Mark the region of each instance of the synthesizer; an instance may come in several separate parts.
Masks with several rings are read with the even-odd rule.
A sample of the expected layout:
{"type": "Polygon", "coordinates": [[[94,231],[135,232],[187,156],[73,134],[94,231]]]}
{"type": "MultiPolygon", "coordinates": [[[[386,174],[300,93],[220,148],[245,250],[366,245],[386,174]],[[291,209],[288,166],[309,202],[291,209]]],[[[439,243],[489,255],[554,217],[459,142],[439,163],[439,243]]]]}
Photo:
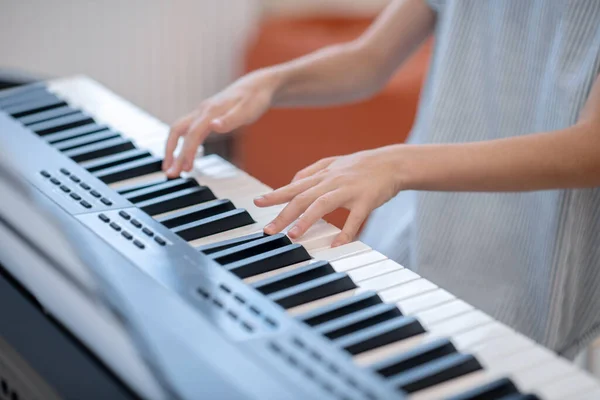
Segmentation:
{"type": "MultiPolygon", "coordinates": [[[[20,296],[30,298],[97,368],[105,379],[114,380],[123,398],[323,399],[386,399],[521,400],[600,399],[600,385],[592,376],[428,280],[357,241],[333,249],[329,246],[339,230],[321,219],[300,240],[292,240],[284,233],[268,236],[261,230],[284,206],[259,209],[252,200],[272,189],[218,156],[197,154],[193,171],[171,180],[160,171],[168,127],[91,79],[81,76],[34,84],[0,92],[0,150],[12,158],[16,171],[56,218],[79,233],[75,245],[94,262],[96,275],[111,283],[121,302],[112,298],[112,310],[126,326],[136,327],[144,345],[131,348],[132,337],[92,304],[78,317],[73,304],[86,303],[85,296],[69,297],[69,285],[53,286],[51,277],[41,279],[12,267],[0,256],[5,281],[19,289],[20,296]]],[[[96,398],[103,388],[77,384],[78,395],[70,394],[75,382],[68,379],[85,367],[70,367],[66,355],[38,362],[35,354],[3,365],[2,352],[27,352],[32,344],[19,346],[22,335],[0,326],[0,399],[10,399],[11,379],[20,362],[31,365],[31,375],[48,385],[57,398],[96,398]]]]}

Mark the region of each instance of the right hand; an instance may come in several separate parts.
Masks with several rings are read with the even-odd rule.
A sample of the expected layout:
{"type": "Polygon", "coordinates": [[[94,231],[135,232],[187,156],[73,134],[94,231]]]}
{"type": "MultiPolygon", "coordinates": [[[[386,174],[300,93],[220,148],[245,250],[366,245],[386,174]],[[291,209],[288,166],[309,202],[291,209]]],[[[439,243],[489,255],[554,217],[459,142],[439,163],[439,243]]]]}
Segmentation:
{"type": "Polygon", "coordinates": [[[204,101],[192,112],[182,118],[172,126],[167,140],[165,155],[162,166],[163,170],[170,179],[179,176],[182,171],[190,171],[193,167],[194,160],[197,149],[211,132],[222,133],[230,132],[240,127],[254,122],[270,108],[273,96],[277,86],[277,80],[275,76],[267,71],[257,71],[243,77],[216,95],[204,101]],[[184,141],[179,155],[175,158],[174,152],[182,136],[184,141]]]}

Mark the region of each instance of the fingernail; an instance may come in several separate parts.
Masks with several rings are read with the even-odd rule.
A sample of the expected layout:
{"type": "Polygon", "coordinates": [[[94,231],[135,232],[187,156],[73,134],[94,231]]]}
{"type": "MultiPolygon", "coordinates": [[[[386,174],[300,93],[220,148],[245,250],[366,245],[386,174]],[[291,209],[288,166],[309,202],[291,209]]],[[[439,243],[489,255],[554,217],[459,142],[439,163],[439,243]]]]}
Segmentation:
{"type": "Polygon", "coordinates": [[[269,223],[269,224],[265,226],[264,231],[267,233],[272,232],[275,228],[274,224],[273,223],[269,223]]]}
{"type": "Polygon", "coordinates": [[[213,119],[211,123],[216,126],[220,127],[222,125],[222,121],[219,119],[213,119]]]}
{"type": "Polygon", "coordinates": [[[259,196],[254,198],[254,202],[260,202],[264,201],[265,198],[263,196],[259,196]]]}
{"type": "Polygon", "coordinates": [[[300,232],[300,228],[297,226],[293,226],[288,232],[288,236],[289,236],[294,238],[298,236],[300,232]]]}

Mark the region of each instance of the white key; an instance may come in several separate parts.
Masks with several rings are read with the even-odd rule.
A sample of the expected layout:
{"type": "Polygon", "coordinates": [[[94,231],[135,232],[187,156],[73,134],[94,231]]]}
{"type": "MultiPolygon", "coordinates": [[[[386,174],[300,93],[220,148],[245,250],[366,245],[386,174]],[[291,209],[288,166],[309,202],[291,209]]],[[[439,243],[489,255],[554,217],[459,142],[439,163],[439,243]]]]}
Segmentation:
{"type": "MultiPolygon", "coordinates": [[[[303,245],[303,247],[309,251],[316,248],[321,248],[325,246],[330,246],[333,240],[337,235],[340,232],[338,228],[322,220],[319,221],[309,228],[304,235],[297,239],[292,240],[293,243],[299,243],[303,245]]],[[[291,224],[290,226],[283,231],[285,233],[295,224],[291,224]]]]}
{"type": "Polygon", "coordinates": [[[154,173],[148,174],[137,177],[116,182],[108,185],[110,187],[114,190],[118,190],[121,188],[132,185],[139,185],[163,179],[167,179],[166,175],[162,172],[156,172],[154,173]]]}
{"type": "MultiPolygon", "coordinates": [[[[596,400],[600,399],[600,386],[599,388],[598,385],[590,391],[586,390],[587,391],[578,394],[578,400],[596,400]]],[[[564,399],[567,400],[567,398],[564,399]]]]}
{"type": "Polygon", "coordinates": [[[337,271],[341,272],[343,271],[347,271],[385,260],[387,260],[385,256],[377,251],[371,250],[371,251],[359,254],[359,255],[349,257],[338,260],[331,263],[337,271]]]}
{"type": "Polygon", "coordinates": [[[356,283],[364,281],[369,282],[373,282],[373,277],[384,276],[389,276],[390,273],[397,271],[404,268],[394,263],[388,263],[384,261],[362,267],[357,268],[347,271],[348,276],[356,283]]]}
{"type": "Polygon", "coordinates": [[[356,241],[340,246],[332,248],[328,246],[321,248],[315,249],[310,252],[312,256],[316,259],[324,260],[333,261],[367,252],[371,250],[371,248],[365,244],[359,241],[356,241]]]}
{"type": "Polygon", "coordinates": [[[463,314],[474,309],[471,305],[461,300],[455,300],[448,303],[442,305],[438,307],[425,311],[419,314],[419,320],[423,324],[431,324],[445,320],[454,317],[458,315],[463,314]]]}
{"type": "Polygon", "coordinates": [[[581,370],[577,374],[549,383],[538,388],[534,391],[538,394],[545,400],[580,399],[579,394],[597,388],[599,384],[597,380],[588,375],[581,370]]]}
{"type": "Polygon", "coordinates": [[[433,283],[423,278],[411,282],[403,286],[399,292],[401,292],[400,299],[397,298],[393,300],[399,307],[402,312],[407,315],[413,314],[417,312],[426,310],[452,300],[456,298],[448,292],[442,289],[440,289],[433,283]]]}

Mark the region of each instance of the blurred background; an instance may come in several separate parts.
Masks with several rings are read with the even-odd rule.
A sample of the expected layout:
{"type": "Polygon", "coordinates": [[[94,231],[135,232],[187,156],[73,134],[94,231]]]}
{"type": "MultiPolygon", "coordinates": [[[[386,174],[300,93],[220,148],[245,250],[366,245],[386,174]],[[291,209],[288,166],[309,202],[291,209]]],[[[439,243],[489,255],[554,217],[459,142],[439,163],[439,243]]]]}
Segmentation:
{"type": "MultiPolygon", "coordinates": [[[[300,56],[329,44],[350,40],[360,35],[390,0],[149,0],[103,1],[78,0],[0,0],[0,55],[0,70],[5,81],[14,82],[85,74],[105,85],[113,91],[168,124],[194,108],[204,99],[216,93],[245,72],[300,56]]],[[[274,110],[245,131],[211,137],[205,148],[208,153],[218,153],[272,187],[287,184],[297,170],[323,157],[357,151],[404,140],[411,126],[429,55],[429,43],[407,63],[383,92],[372,100],[354,106],[312,110],[274,110]]],[[[339,210],[326,218],[339,226],[346,214],[339,210]]]]}

